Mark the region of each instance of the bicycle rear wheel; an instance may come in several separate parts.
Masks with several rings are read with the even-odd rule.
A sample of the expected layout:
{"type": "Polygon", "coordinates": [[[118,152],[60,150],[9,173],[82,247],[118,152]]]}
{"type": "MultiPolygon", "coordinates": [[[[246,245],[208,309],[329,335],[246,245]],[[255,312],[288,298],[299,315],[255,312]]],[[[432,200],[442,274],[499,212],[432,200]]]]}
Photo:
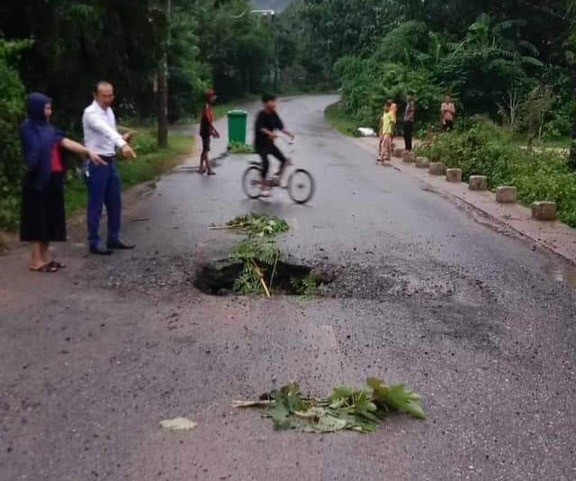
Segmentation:
{"type": "Polygon", "coordinates": [[[303,169],[296,169],[290,176],[288,180],[288,193],[292,201],[298,204],[305,204],[313,197],[315,190],[315,183],[311,174],[307,171],[303,169]]]}
{"type": "Polygon", "coordinates": [[[258,199],[261,195],[262,174],[260,168],[256,166],[251,166],[244,172],[242,180],[242,185],[245,195],[251,199],[258,199]]]}

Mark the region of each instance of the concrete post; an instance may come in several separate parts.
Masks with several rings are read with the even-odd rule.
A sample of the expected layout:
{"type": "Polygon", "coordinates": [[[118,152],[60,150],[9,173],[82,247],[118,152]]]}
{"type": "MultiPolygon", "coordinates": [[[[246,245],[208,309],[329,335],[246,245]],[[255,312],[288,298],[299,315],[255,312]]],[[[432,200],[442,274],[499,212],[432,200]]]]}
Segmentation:
{"type": "Polygon", "coordinates": [[[415,166],[418,168],[426,168],[426,170],[429,166],[429,162],[428,158],[424,157],[417,157],[415,166]]]}
{"type": "Polygon", "coordinates": [[[474,176],[470,176],[469,183],[469,190],[476,191],[486,191],[488,187],[487,180],[487,176],[475,175],[474,176]]]}
{"type": "Polygon", "coordinates": [[[557,219],[557,206],[555,202],[539,201],[541,202],[534,202],[532,205],[532,217],[537,220],[546,221],[553,221],[557,219]]]}
{"type": "Polygon", "coordinates": [[[416,160],[415,156],[412,152],[408,151],[404,151],[402,155],[403,162],[408,163],[414,163],[416,160]]]}
{"type": "Polygon", "coordinates": [[[443,175],[445,174],[446,170],[444,163],[440,162],[430,162],[429,165],[429,173],[432,175],[438,176],[443,175]]]}
{"type": "Polygon", "coordinates": [[[449,182],[454,183],[458,183],[462,182],[462,170],[457,168],[451,168],[446,170],[446,180],[449,182]]]}
{"type": "Polygon", "coordinates": [[[496,203],[509,204],[516,203],[517,197],[517,191],[516,187],[508,186],[499,186],[496,191],[496,203]]]}

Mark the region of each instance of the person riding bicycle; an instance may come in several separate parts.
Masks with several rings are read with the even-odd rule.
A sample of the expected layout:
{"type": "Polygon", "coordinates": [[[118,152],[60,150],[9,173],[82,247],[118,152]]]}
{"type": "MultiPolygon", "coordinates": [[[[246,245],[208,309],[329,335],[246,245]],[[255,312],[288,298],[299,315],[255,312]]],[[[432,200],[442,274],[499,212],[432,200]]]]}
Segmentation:
{"type": "Polygon", "coordinates": [[[256,118],[255,127],[255,151],[261,157],[262,163],[261,171],[262,175],[262,189],[266,191],[273,185],[278,185],[281,179],[287,165],[289,165],[289,161],[275,144],[275,140],[278,136],[277,131],[281,131],[293,140],[296,137],[292,133],[285,129],[284,125],[277,112],[277,97],[273,95],[267,94],[262,97],[263,107],[256,118]],[[276,179],[271,182],[267,180],[269,169],[269,155],[271,155],[280,161],[281,166],[276,179]]]}

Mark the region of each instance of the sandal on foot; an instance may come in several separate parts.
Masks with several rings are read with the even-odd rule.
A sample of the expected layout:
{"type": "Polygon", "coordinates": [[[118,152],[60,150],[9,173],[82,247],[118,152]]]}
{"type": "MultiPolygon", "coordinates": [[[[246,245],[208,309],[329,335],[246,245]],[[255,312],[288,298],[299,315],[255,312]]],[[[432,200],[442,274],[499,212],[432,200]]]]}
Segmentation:
{"type": "Polygon", "coordinates": [[[49,263],[42,266],[38,268],[34,268],[30,267],[30,271],[34,272],[45,273],[54,273],[58,272],[58,268],[53,266],[49,263]]]}
{"type": "Polygon", "coordinates": [[[62,269],[66,268],[66,264],[61,263],[57,261],[51,261],[48,265],[57,269],[62,269]]]}
{"type": "Polygon", "coordinates": [[[212,176],[216,175],[216,173],[211,170],[207,172],[207,175],[212,176]]]}

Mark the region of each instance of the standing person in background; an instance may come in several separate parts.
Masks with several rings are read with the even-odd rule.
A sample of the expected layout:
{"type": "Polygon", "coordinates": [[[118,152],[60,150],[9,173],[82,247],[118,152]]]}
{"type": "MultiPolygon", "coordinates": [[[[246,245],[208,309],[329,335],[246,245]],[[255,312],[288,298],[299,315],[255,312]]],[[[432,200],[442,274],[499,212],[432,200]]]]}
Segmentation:
{"type": "Polygon", "coordinates": [[[397,108],[396,104],[392,103],[389,108],[388,112],[383,116],[382,125],[382,133],[381,131],[382,139],[382,160],[383,166],[385,161],[390,161],[393,147],[393,140],[394,136],[397,112],[397,108]]]}
{"type": "Polygon", "coordinates": [[[403,130],[405,145],[405,151],[411,152],[413,148],[413,141],[414,125],[416,110],[415,100],[414,96],[414,92],[410,91],[407,93],[406,108],[404,115],[403,124],[403,130]]]}
{"type": "Polygon", "coordinates": [[[397,124],[397,120],[398,106],[395,102],[391,101],[391,103],[390,112],[392,116],[393,126],[394,130],[392,134],[392,140],[390,148],[391,152],[395,152],[394,151],[396,147],[394,143],[395,129],[397,124]]]}
{"type": "Polygon", "coordinates": [[[456,116],[456,110],[455,105],[450,95],[447,95],[444,102],[441,107],[441,120],[442,130],[445,132],[453,130],[455,120],[456,116]]]}
{"type": "Polygon", "coordinates": [[[214,125],[215,118],[214,107],[217,97],[216,93],[212,90],[208,90],[205,95],[206,102],[202,112],[200,126],[200,135],[202,142],[202,150],[200,160],[200,166],[198,172],[201,174],[215,175],[211,168],[209,161],[209,153],[211,149],[211,137],[219,138],[221,136],[214,125]]]}
{"type": "Polygon", "coordinates": [[[94,90],[94,101],[84,112],[82,120],[86,147],[95,152],[104,160],[103,164],[90,163],[86,171],[89,196],[87,214],[89,249],[90,253],[98,255],[110,255],[113,249],[132,249],[136,246],[123,243],[120,238],[122,201],[121,196],[121,182],[117,167],[116,149],[120,151],[125,158],[136,158],[136,154],[129,144],[131,134],[120,135],[117,130],[115,115],[111,108],[115,97],[113,87],[109,82],[101,81],[96,86],[94,90]],[[102,209],[105,203],[108,222],[107,242],[106,249],[101,245],[99,231],[102,209]]]}
{"type": "Polygon", "coordinates": [[[385,138],[384,129],[384,125],[386,121],[386,117],[390,110],[390,108],[393,102],[391,100],[387,100],[384,106],[382,115],[379,122],[378,132],[379,138],[379,142],[377,163],[383,162],[384,156],[384,142],[385,138]]]}
{"type": "Polygon", "coordinates": [[[96,165],[103,163],[100,157],[80,144],[66,138],[64,134],[49,123],[52,112],[52,99],[40,93],[33,93],[28,96],[27,105],[28,116],[21,126],[21,138],[27,169],[23,183],[20,231],[20,240],[26,242],[31,242],[32,246],[29,270],[44,273],[54,273],[66,266],[53,259],[49,249],[50,242],[66,242],[66,226],[64,192],[65,167],[63,149],[88,157],[96,165]]]}

